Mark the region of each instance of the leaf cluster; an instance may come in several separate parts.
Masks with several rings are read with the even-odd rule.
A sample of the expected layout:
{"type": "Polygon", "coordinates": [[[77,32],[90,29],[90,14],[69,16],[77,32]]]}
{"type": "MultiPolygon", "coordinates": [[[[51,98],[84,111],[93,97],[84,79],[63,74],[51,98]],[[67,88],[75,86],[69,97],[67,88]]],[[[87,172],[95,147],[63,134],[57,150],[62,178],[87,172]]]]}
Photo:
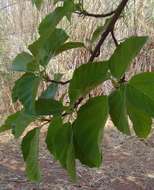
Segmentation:
{"type": "MultiPolygon", "coordinates": [[[[62,84],[61,79],[62,75],[59,73],[53,76],[54,80],[49,80],[46,74],[46,68],[48,64],[52,59],[65,51],[75,48],[86,48],[83,42],[75,42],[69,41],[69,35],[61,28],[57,28],[59,22],[65,17],[70,21],[72,13],[81,9],[81,3],[76,3],[72,0],[63,0],[61,6],[56,7],[54,11],[45,17],[39,26],[39,37],[35,42],[28,46],[28,51],[17,55],[12,64],[12,70],[24,73],[15,83],[12,93],[12,98],[13,102],[19,101],[22,106],[21,110],[9,116],[2,127],[0,129],[0,133],[11,129],[15,137],[19,138],[28,126],[37,120],[42,121],[48,121],[48,130],[46,138],[46,144],[48,149],[55,159],[59,161],[62,166],[67,170],[72,179],[76,178],[75,168],[77,158],[83,164],[92,167],[99,167],[102,162],[102,153],[101,146],[103,130],[110,114],[111,119],[118,130],[127,135],[131,135],[130,124],[130,120],[136,135],[140,138],[145,138],[150,134],[152,123],[152,119],[154,116],[154,72],[141,73],[134,76],[128,81],[123,80],[126,72],[133,60],[139,53],[147,41],[147,37],[143,36],[133,36],[123,41],[115,50],[109,60],[95,61],[86,63],[78,67],[74,72],[72,78],[66,86],[66,95],[70,102],[66,102],[63,98],[57,100],[56,94],[62,84]],[[114,88],[113,92],[108,96],[99,96],[86,98],[91,91],[99,85],[103,84],[106,80],[111,80],[114,88]],[[46,81],[48,87],[39,96],[38,90],[42,81],[46,81]],[[84,104],[78,105],[85,98],[84,104]]],[[[26,164],[26,172],[29,179],[33,181],[37,181],[41,179],[41,175],[38,158],[39,156],[39,140],[40,128],[38,127],[28,132],[22,140],[21,146],[24,160],[26,164]]],[[[98,27],[94,33],[91,42],[95,42],[101,34],[100,32],[106,27],[107,21],[104,27],[98,27]]],[[[42,0],[33,0],[37,8],[41,8],[42,0]]],[[[59,1],[55,0],[55,4],[59,1]]]]}

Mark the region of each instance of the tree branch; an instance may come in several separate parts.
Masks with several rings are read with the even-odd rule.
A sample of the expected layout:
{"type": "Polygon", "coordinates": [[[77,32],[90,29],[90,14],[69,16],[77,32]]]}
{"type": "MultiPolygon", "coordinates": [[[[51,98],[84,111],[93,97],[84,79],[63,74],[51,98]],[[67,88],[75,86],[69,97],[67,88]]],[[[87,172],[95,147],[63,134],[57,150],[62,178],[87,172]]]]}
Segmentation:
{"type": "Polygon", "coordinates": [[[112,16],[116,11],[116,10],[110,12],[105,14],[98,14],[90,13],[85,10],[78,12],[74,12],[77,14],[90,17],[101,18],[112,16]]]}
{"type": "Polygon", "coordinates": [[[116,47],[118,47],[118,42],[114,34],[114,31],[111,31],[111,34],[116,47]]]}
{"type": "Polygon", "coordinates": [[[100,49],[102,45],[107,37],[109,33],[113,31],[115,24],[119,18],[122,12],[127,4],[129,0],[122,0],[115,12],[115,13],[112,18],[108,26],[104,32],[102,33],[101,38],[95,48],[89,60],[89,62],[94,62],[92,61],[96,58],[95,57],[99,56],[100,52],[100,49]]]}
{"type": "Polygon", "coordinates": [[[70,81],[71,80],[63,81],[50,80],[49,82],[56,83],[56,84],[65,85],[69,83],[70,81]]]}
{"type": "Polygon", "coordinates": [[[69,83],[70,81],[71,80],[63,81],[58,81],[50,79],[49,76],[45,76],[44,79],[48,82],[59,84],[61,85],[65,85],[69,83]]]}

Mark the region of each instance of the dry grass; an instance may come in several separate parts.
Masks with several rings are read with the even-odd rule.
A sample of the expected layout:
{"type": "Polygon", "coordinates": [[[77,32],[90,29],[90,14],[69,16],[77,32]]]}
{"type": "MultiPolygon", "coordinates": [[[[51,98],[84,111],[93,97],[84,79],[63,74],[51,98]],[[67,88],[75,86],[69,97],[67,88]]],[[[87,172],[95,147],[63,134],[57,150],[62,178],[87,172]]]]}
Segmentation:
{"type": "MultiPolygon", "coordinates": [[[[9,104],[10,106],[10,90],[12,86],[12,79],[17,77],[9,71],[11,61],[15,56],[18,53],[26,49],[27,45],[37,38],[37,27],[43,17],[53,9],[52,4],[47,0],[41,11],[39,12],[34,8],[29,0],[0,0],[0,20],[1,26],[0,39],[0,43],[2,47],[0,58],[0,71],[6,74],[5,78],[1,73],[1,86],[3,90],[1,92],[2,101],[5,102],[5,108],[3,112],[10,111],[9,104]],[[5,96],[7,90],[8,98],[5,96]]],[[[154,7],[154,0],[130,0],[129,4],[124,14],[124,17],[120,19],[116,26],[115,33],[119,42],[128,36],[135,35],[146,35],[150,36],[149,42],[142,52],[134,61],[128,73],[128,77],[132,76],[134,73],[144,71],[150,71],[154,70],[154,7]]],[[[88,51],[82,49],[76,50],[65,53],[54,59],[52,59],[48,67],[48,73],[52,74],[54,72],[60,72],[64,74],[64,79],[70,78],[75,68],[81,64],[87,62],[90,55],[88,51]]],[[[105,21],[104,19],[87,18],[80,17],[74,14],[71,23],[71,24],[65,19],[59,24],[66,29],[70,36],[71,40],[83,41],[88,45],[87,39],[91,38],[93,32],[98,25],[103,25],[105,21]]],[[[116,7],[119,1],[115,0],[114,1],[106,0],[85,0],[84,7],[90,12],[102,13],[103,12],[108,12],[116,7]]],[[[110,35],[102,48],[100,60],[106,59],[113,53],[115,46],[110,35]]],[[[105,86],[105,92],[109,90],[111,85],[107,83],[105,86]]]]}

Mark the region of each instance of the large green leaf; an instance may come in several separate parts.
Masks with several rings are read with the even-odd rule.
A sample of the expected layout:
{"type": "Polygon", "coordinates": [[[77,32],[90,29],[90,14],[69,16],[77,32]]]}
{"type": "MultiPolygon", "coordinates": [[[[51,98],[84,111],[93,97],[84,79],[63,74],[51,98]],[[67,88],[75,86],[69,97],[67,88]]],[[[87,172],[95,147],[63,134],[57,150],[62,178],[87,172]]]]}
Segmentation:
{"type": "Polygon", "coordinates": [[[50,152],[50,153],[54,155],[55,159],[59,160],[59,161],[64,168],[68,170],[68,172],[72,179],[75,179],[75,157],[73,141],[72,127],[71,126],[69,123],[63,125],[61,118],[57,118],[54,118],[48,129],[46,141],[47,147],[50,152]]]}
{"type": "Polygon", "coordinates": [[[128,113],[133,125],[134,130],[137,136],[141,138],[147,138],[147,137],[151,131],[152,125],[152,119],[146,114],[141,110],[137,108],[134,105],[130,104],[127,100],[127,107],[128,113]]]}
{"type": "Polygon", "coordinates": [[[112,93],[109,97],[109,105],[110,115],[112,120],[114,124],[118,129],[120,131],[124,133],[129,135],[130,133],[128,121],[127,110],[126,104],[125,87],[123,86],[121,87],[112,93]]]}
{"type": "Polygon", "coordinates": [[[31,52],[35,57],[41,65],[46,66],[50,60],[50,59],[56,55],[56,52],[63,43],[68,39],[68,35],[66,33],[63,29],[55,29],[52,34],[51,34],[47,36],[45,35],[40,37],[39,39],[29,46],[29,49],[31,52]]]}
{"type": "Polygon", "coordinates": [[[37,68],[39,67],[35,62],[33,56],[28,53],[24,52],[23,52],[19,54],[18,54],[14,60],[13,59],[12,69],[15,71],[29,72],[33,72],[39,69],[37,68]]]}
{"type": "Polygon", "coordinates": [[[148,73],[142,73],[135,76],[124,86],[122,86],[110,95],[109,101],[111,118],[113,122],[121,132],[128,134],[129,134],[128,119],[128,115],[132,122],[134,130],[137,136],[141,138],[146,138],[149,134],[151,130],[152,126],[152,117],[154,117],[154,73],[150,73],[146,72],[148,73]]]}
{"type": "Polygon", "coordinates": [[[143,47],[147,40],[147,37],[130,37],[118,46],[115,51],[111,57],[109,61],[110,62],[109,66],[111,71],[111,73],[115,78],[119,79],[123,76],[127,69],[130,64],[140,51],[142,47],[143,47]]]}
{"type": "Polygon", "coordinates": [[[108,101],[106,96],[101,96],[99,97],[91,98],[87,103],[80,108],[77,118],[73,125],[74,136],[74,140],[76,156],[82,163],[87,165],[90,167],[99,167],[102,161],[102,156],[100,144],[101,140],[101,136],[103,132],[103,128],[105,125],[107,119],[108,113],[108,101]]]}
{"type": "Polygon", "coordinates": [[[31,73],[26,73],[19,79],[15,82],[15,85],[12,91],[12,96],[13,102],[16,102],[19,98],[19,100],[23,105],[26,111],[26,112],[33,113],[34,113],[35,107],[35,100],[37,92],[40,79],[40,78],[31,73]]]}
{"type": "Polygon", "coordinates": [[[147,73],[142,73],[135,76],[129,81],[127,88],[127,98],[129,102],[140,110],[141,110],[145,113],[152,117],[154,117],[154,72],[148,73],[150,72],[145,72],[147,73]]]}
{"type": "Polygon", "coordinates": [[[4,132],[6,130],[12,129],[12,132],[16,138],[20,137],[28,125],[36,119],[34,116],[26,114],[23,110],[22,111],[16,112],[16,113],[9,116],[8,117],[6,120],[4,125],[0,128],[0,132],[4,132]]]}
{"type": "Polygon", "coordinates": [[[81,96],[83,96],[87,94],[87,93],[98,85],[107,80],[108,62],[97,62],[93,63],[90,63],[81,65],[81,66],[74,71],[73,77],[70,83],[69,90],[69,95],[71,103],[73,103],[81,96]]]}
{"type": "Polygon", "coordinates": [[[41,98],[37,100],[35,104],[35,113],[38,115],[61,115],[61,114],[65,109],[65,108],[60,101],[57,101],[53,99],[51,99],[41,98]]]}
{"type": "Polygon", "coordinates": [[[70,15],[75,9],[75,5],[73,1],[74,0],[65,0],[64,3],[65,4],[61,7],[57,7],[55,10],[45,17],[45,19],[40,23],[39,30],[40,35],[49,35],[53,32],[57,25],[63,18],[65,16],[70,17],[70,15]]]}
{"type": "Polygon", "coordinates": [[[40,132],[39,128],[34,128],[36,129],[31,130],[23,139],[21,146],[24,160],[26,163],[26,172],[29,179],[33,181],[39,181],[41,177],[39,166],[38,160],[39,152],[39,136],[40,132]]]}

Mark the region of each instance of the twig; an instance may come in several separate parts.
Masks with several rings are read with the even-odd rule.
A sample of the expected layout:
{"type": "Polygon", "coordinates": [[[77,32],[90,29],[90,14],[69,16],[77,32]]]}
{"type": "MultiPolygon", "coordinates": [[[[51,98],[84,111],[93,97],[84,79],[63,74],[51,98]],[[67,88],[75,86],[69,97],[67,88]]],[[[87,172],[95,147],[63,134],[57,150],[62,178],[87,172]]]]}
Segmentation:
{"type": "Polygon", "coordinates": [[[50,76],[45,76],[44,79],[48,82],[54,83],[62,85],[65,85],[69,83],[70,81],[71,80],[64,81],[60,81],[52,80],[48,77],[50,76]]]}
{"type": "Polygon", "coordinates": [[[77,11],[74,13],[81,15],[90,17],[101,18],[112,16],[115,12],[115,10],[105,14],[101,13],[103,14],[98,14],[90,13],[84,10],[82,11],[77,11]]]}
{"type": "Polygon", "coordinates": [[[63,81],[50,80],[50,82],[62,85],[65,85],[69,83],[70,81],[71,80],[63,81]]]}
{"type": "Polygon", "coordinates": [[[122,0],[122,1],[119,5],[115,12],[115,13],[112,18],[108,26],[104,32],[102,33],[101,38],[95,48],[89,60],[89,62],[93,62],[93,60],[101,53],[97,53],[100,52],[100,49],[102,45],[107,37],[109,33],[113,31],[115,24],[119,18],[122,12],[127,4],[127,2],[130,0],[122,0]]]}
{"type": "Polygon", "coordinates": [[[116,47],[118,47],[118,42],[114,34],[114,31],[111,31],[111,34],[116,47]]]}
{"type": "Polygon", "coordinates": [[[76,103],[75,102],[74,108],[77,108],[80,103],[82,102],[83,98],[82,96],[81,99],[80,97],[76,103]]]}

